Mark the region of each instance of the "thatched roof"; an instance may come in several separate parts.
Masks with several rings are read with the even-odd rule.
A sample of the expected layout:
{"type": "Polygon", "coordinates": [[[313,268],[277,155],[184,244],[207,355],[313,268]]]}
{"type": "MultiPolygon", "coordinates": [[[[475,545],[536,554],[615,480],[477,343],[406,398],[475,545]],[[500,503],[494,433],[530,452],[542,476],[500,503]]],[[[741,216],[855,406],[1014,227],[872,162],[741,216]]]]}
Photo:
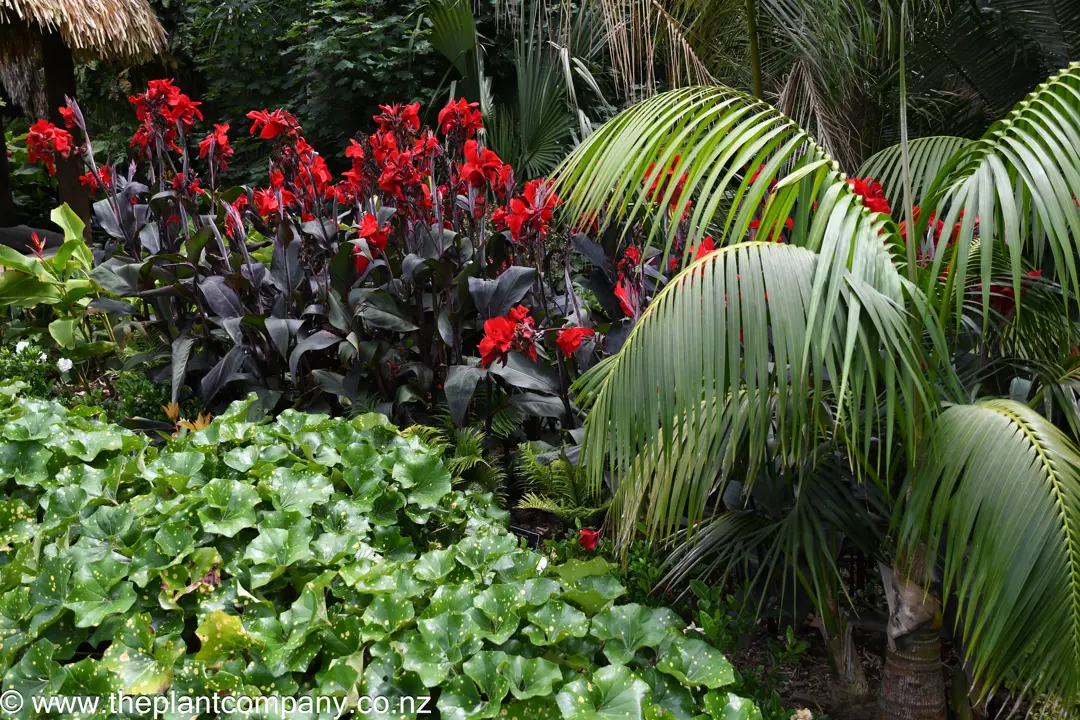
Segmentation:
{"type": "Polygon", "coordinates": [[[40,57],[40,34],[57,30],[78,60],[96,59],[144,60],[165,50],[166,35],[147,0],[0,0],[0,62],[8,62],[16,58],[40,57]]]}
{"type": "Polygon", "coordinates": [[[46,117],[48,113],[44,84],[43,70],[36,59],[26,56],[21,56],[5,62],[0,62],[0,84],[7,92],[14,103],[22,108],[28,117],[46,117]]]}

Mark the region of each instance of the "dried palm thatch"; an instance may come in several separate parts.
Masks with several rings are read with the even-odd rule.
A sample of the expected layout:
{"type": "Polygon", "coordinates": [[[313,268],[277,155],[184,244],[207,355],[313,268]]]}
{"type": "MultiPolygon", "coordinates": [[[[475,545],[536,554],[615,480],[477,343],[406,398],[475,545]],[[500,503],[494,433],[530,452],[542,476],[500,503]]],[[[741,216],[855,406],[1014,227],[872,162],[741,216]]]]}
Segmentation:
{"type": "Polygon", "coordinates": [[[98,59],[140,61],[161,53],[165,48],[166,34],[146,0],[0,0],[0,63],[6,64],[17,58],[40,58],[40,35],[47,32],[58,32],[77,60],[98,59]]]}
{"type": "Polygon", "coordinates": [[[47,105],[44,84],[43,70],[40,65],[34,58],[23,56],[7,61],[0,61],[0,87],[5,89],[13,102],[22,108],[27,116],[38,117],[45,117],[47,113],[47,105]]]}

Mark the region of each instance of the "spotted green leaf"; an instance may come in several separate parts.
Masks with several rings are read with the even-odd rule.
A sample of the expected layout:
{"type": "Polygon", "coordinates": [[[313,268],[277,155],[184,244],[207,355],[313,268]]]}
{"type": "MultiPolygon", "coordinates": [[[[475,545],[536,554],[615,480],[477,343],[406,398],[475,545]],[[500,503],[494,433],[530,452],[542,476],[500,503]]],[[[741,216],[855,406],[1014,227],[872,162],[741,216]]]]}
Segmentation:
{"type": "Polygon", "coordinates": [[[628,604],[610,608],[592,618],[590,632],[595,637],[605,642],[604,654],[612,664],[628,664],[638,650],[646,647],[656,648],[675,630],[680,629],[685,625],[679,616],[667,608],[652,609],[636,604],[628,604]]]}
{"type": "Polygon", "coordinates": [[[673,676],[688,686],[703,686],[713,689],[735,682],[734,670],[723,654],[703,641],[680,636],[663,649],[660,659],[656,666],[658,670],[673,676]]]}
{"type": "Polygon", "coordinates": [[[196,635],[202,644],[196,656],[197,661],[212,665],[230,658],[235,653],[258,645],[258,641],[246,631],[239,616],[226,614],[223,610],[217,610],[206,615],[196,630],[196,635]]]}
{"type": "Polygon", "coordinates": [[[562,674],[559,668],[555,663],[543,658],[527,658],[520,656],[513,656],[509,660],[503,672],[510,682],[510,691],[514,697],[520,700],[536,697],[549,696],[552,692],[553,684],[561,682],[562,674]]]}
{"type": "Polygon", "coordinates": [[[606,666],[595,671],[590,678],[579,678],[567,684],[557,696],[557,701],[565,720],[642,720],[646,701],[650,693],[650,687],[625,666],[606,666]]]}
{"type": "Polygon", "coordinates": [[[559,600],[551,600],[539,608],[530,612],[527,617],[533,623],[525,627],[524,632],[535,645],[545,646],[552,645],[571,637],[583,637],[588,633],[589,622],[584,613],[559,600]]]}

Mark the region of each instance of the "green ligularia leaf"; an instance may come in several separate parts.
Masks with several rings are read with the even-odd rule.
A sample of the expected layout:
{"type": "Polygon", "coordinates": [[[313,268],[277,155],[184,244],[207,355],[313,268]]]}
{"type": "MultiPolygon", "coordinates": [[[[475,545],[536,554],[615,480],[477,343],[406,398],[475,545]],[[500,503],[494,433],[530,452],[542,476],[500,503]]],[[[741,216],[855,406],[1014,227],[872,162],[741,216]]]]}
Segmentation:
{"type": "Polygon", "coordinates": [[[416,454],[403,460],[393,467],[392,477],[405,491],[409,502],[421,508],[436,508],[443,496],[451,491],[451,476],[437,456],[426,452],[416,454]]]}
{"type": "Polygon", "coordinates": [[[127,567],[122,563],[109,557],[89,564],[79,566],[76,571],[72,589],[65,606],[75,614],[75,626],[81,628],[92,627],[100,624],[104,618],[110,615],[127,612],[137,600],[132,583],[120,580],[127,574],[127,567]]]}
{"type": "Polygon", "coordinates": [[[421,580],[431,582],[439,581],[446,577],[456,566],[454,560],[456,550],[453,547],[441,550],[432,550],[420,556],[413,570],[416,577],[421,580]]]}
{"type": "Polygon", "coordinates": [[[463,672],[475,682],[477,687],[492,705],[499,705],[510,689],[510,681],[504,676],[503,671],[509,663],[508,656],[503,651],[480,651],[463,663],[463,672]]]}
{"type": "Polygon", "coordinates": [[[565,720],[642,720],[644,713],[645,702],[650,692],[649,685],[624,666],[607,666],[595,671],[589,679],[580,678],[567,684],[557,696],[557,701],[565,720]]]}
{"type": "Polygon", "coordinates": [[[403,667],[418,674],[426,687],[438,686],[448,677],[451,667],[477,650],[481,642],[470,619],[462,613],[448,612],[432,618],[421,619],[418,623],[418,634],[407,641],[403,667]]]}
{"type": "Polygon", "coordinates": [[[524,632],[535,645],[544,646],[552,645],[571,637],[583,637],[588,633],[589,621],[585,614],[558,600],[551,600],[539,608],[530,612],[527,618],[533,623],[525,627],[524,632]]]}
{"type": "Polygon", "coordinates": [[[235,653],[257,645],[258,641],[245,630],[240,616],[230,615],[221,610],[216,610],[205,617],[196,630],[196,634],[202,645],[196,656],[196,660],[210,665],[218,663],[229,658],[235,653]]]}
{"type": "Polygon", "coordinates": [[[662,672],[672,675],[688,686],[703,686],[713,689],[735,682],[734,669],[719,651],[702,641],[680,636],[662,649],[656,668],[662,672]]]}
{"type": "Polygon", "coordinates": [[[704,698],[704,705],[710,716],[716,720],[761,720],[762,716],[760,709],[750,700],[735,695],[731,693],[721,693],[713,691],[706,694],[704,698]]]}
{"type": "Polygon", "coordinates": [[[363,640],[381,640],[399,629],[407,622],[415,617],[413,604],[404,596],[399,594],[387,594],[376,597],[365,611],[362,618],[366,625],[363,634],[363,640]]]}
{"type": "Polygon", "coordinates": [[[572,581],[564,587],[562,597],[577,606],[588,614],[595,614],[626,592],[625,587],[614,577],[610,575],[600,575],[596,576],[586,576],[572,581]]]}
{"type": "Polygon", "coordinates": [[[587,561],[571,559],[562,564],[552,567],[550,571],[554,573],[565,582],[579,580],[583,577],[609,575],[618,567],[600,557],[594,557],[587,561]]]}
{"type": "Polygon", "coordinates": [[[595,637],[605,642],[604,654],[612,664],[627,664],[639,650],[646,647],[657,648],[672,632],[685,626],[680,617],[667,608],[652,609],[636,604],[629,604],[610,608],[592,618],[590,632],[595,637]]]}
{"type": "Polygon", "coordinates": [[[529,659],[519,656],[514,656],[509,660],[503,672],[510,681],[510,691],[516,699],[523,700],[530,698],[547,696],[552,693],[553,683],[562,681],[562,673],[556,664],[543,658],[533,658],[529,659]]]}
{"type": "Polygon", "coordinates": [[[201,490],[203,496],[206,500],[205,506],[198,508],[198,516],[206,532],[232,537],[242,530],[256,525],[255,508],[261,500],[255,489],[242,483],[219,478],[207,483],[201,490]]]}
{"type": "Polygon", "coordinates": [[[31,704],[28,700],[34,697],[45,697],[57,694],[62,686],[66,677],[66,670],[52,659],[57,646],[46,640],[40,640],[29,648],[18,663],[8,670],[4,677],[3,686],[4,692],[13,691],[18,693],[26,700],[15,717],[26,718],[30,716],[31,704]]]}
{"type": "Polygon", "coordinates": [[[299,472],[286,468],[277,468],[272,474],[268,483],[275,509],[285,512],[298,512],[307,516],[313,505],[326,502],[334,490],[332,484],[326,477],[313,472],[299,472]]]}
{"type": "Polygon", "coordinates": [[[27,542],[33,538],[35,533],[35,522],[36,514],[20,499],[0,501],[0,546],[10,546],[27,542]]]}

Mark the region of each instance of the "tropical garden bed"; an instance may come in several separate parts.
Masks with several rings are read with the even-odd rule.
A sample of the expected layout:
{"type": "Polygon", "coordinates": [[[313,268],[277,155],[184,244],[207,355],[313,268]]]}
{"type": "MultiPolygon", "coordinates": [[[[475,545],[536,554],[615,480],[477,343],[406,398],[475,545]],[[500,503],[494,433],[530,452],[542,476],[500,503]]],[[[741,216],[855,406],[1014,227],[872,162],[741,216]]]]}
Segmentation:
{"type": "MultiPolygon", "coordinates": [[[[388,16],[358,24],[437,46],[459,79],[433,103],[376,104],[370,122],[318,103],[236,109],[220,98],[247,96],[224,78],[208,95],[232,111],[222,123],[180,81],[156,76],[125,91],[133,132],[93,120],[99,98],[69,97],[10,143],[31,206],[76,181],[87,207],[57,203],[20,248],[0,246],[0,482],[0,713],[36,718],[35,697],[288,698],[295,716],[730,720],[971,718],[1019,707],[1068,714],[1080,693],[1080,557],[1075,542],[1080,506],[1076,237],[1080,223],[1080,69],[1060,69],[978,139],[931,135],[909,141],[907,85],[900,84],[898,144],[859,158],[820,105],[808,116],[785,88],[783,109],[816,128],[821,142],[762,98],[715,84],[687,36],[665,25],[689,55],[655,60],[672,73],[640,84],[629,37],[590,45],[591,3],[523,12],[496,5],[493,31],[514,33],[515,92],[492,89],[475,9],[457,1],[426,4],[424,33],[388,16]],[[603,99],[608,80],[626,83],[621,113],[603,99]]],[[[326,77],[346,61],[328,46],[360,47],[330,3],[277,39],[326,77]]],[[[150,712],[95,709],[56,716],[128,717],[150,712]]],[[[168,708],[169,718],[216,717],[214,710],[168,708]]],[[[370,61],[400,80],[393,58],[370,61]]]]}

